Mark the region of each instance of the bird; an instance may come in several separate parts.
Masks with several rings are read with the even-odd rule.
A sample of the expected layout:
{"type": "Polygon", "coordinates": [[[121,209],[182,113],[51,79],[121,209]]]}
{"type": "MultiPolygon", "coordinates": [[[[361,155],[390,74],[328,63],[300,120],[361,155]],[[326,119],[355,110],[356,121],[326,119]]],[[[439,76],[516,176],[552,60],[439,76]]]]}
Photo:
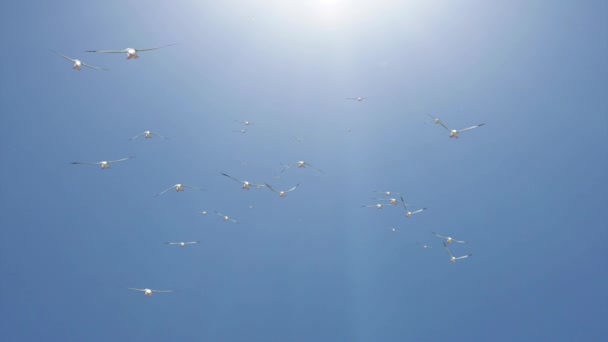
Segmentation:
{"type": "Polygon", "coordinates": [[[138,56],[138,52],[145,51],[147,51],[159,49],[170,46],[177,45],[175,44],[168,44],[170,45],[159,46],[161,47],[147,48],[128,48],[121,50],[88,50],[85,52],[106,53],[126,53],[127,55],[127,59],[136,59],[140,56],[138,56]]]}
{"type": "Polygon", "coordinates": [[[432,247],[428,245],[424,244],[416,243],[417,245],[421,246],[421,248],[427,249],[431,249],[432,247]]]}
{"type": "Polygon", "coordinates": [[[383,194],[388,197],[390,197],[390,196],[395,194],[396,195],[401,193],[394,193],[390,191],[374,191],[372,192],[383,194]]]}
{"type": "Polygon", "coordinates": [[[243,123],[241,124],[248,126],[253,124],[253,122],[245,120],[243,120],[239,122],[243,123]]]}
{"type": "Polygon", "coordinates": [[[266,187],[272,191],[279,194],[280,197],[285,197],[287,193],[292,191],[296,189],[300,184],[300,183],[297,184],[291,188],[287,190],[283,191],[278,191],[271,187],[273,186],[269,185],[271,184],[265,183],[266,187]]]}
{"type": "Polygon", "coordinates": [[[153,135],[154,136],[157,136],[162,138],[168,140],[166,137],[162,136],[151,131],[144,131],[144,132],[137,135],[129,139],[129,141],[136,139],[142,136],[142,135],[147,139],[151,139],[153,135]]]}
{"type": "Polygon", "coordinates": [[[239,222],[233,219],[228,216],[222,214],[217,211],[214,211],[217,215],[222,217],[224,220],[225,221],[230,221],[234,223],[239,223],[239,222]]]}
{"type": "Polygon", "coordinates": [[[136,158],[133,156],[129,157],[123,158],[122,159],[109,161],[91,162],[72,162],[69,164],[79,164],[96,165],[100,165],[102,170],[105,169],[110,168],[110,164],[113,163],[121,162],[129,159],[136,158]]]}
{"type": "Polygon", "coordinates": [[[77,59],[73,59],[68,57],[53,50],[50,51],[52,51],[56,54],[74,63],[73,68],[74,69],[80,71],[82,66],[84,66],[95,69],[103,70],[107,71],[108,69],[90,65],[83,62],[77,59]]]}
{"type": "Polygon", "coordinates": [[[361,207],[371,208],[383,209],[381,208],[383,208],[383,204],[377,203],[379,204],[369,205],[365,205],[361,207]]]}
{"type": "Polygon", "coordinates": [[[281,169],[281,173],[294,166],[296,166],[299,168],[304,168],[307,166],[312,168],[322,173],[323,173],[323,171],[304,161],[298,161],[290,165],[284,165],[282,171],[281,169]]]}
{"type": "Polygon", "coordinates": [[[186,245],[199,243],[201,241],[192,241],[188,242],[166,242],[163,244],[174,245],[179,245],[181,247],[186,247],[186,245]]]}
{"type": "Polygon", "coordinates": [[[358,97],[354,98],[345,98],[351,100],[355,100],[359,102],[363,102],[361,101],[368,99],[365,97],[358,97]]]}
{"type": "Polygon", "coordinates": [[[247,181],[242,181],[231,176],[225,173],[221,173],[221,174],[238,182],[242,183],[242,188],[245,190],[250,190],[250,187],[253,186],[259,188],[267,186],[264,184],[259,184],[251,183],[247,181]]]}
{"type": "Polygon", "coordinates": [[[159,193],[155,195],[155,197],[163,194],[168,191],[175,188],[176,192],[181,192],[185,190],[185,188],[191,188],[197,190],[201,190],[200,188],[192,186],[181,184],[178,183],[159,193]]]}
{"type": "Polygon", "coordinates": [[[173,292],[173,290],[156,290],[145,288],[146,289],[130,288],[129,289],[137,291],[141,291],[144,292],[144,295],[150,297],[153,295],[153,292],[161,292],[165,293],[169,292],[173,292]]]}
{"type": "Polygon", "coordinates": [[[403,197],[401,196],[400,195],[401,202],[406,212],[406,217],[409,218],[414,214],[421,212],[427,209],[428,208],[423,208],[412,212],[408,210],[407,205],[404,201],[403,197]]]}
{"type": "Polygon", "coordinates": [[[445,241],[448,245],[454,242],[461,243],[465,243],[468,241],[462,241],[453,239],[452,237],[448,237],[442,236],[434,232],[431,232],[435,235],[440,238],[445,239],[445,241]]]}
{"type": "Polygon", "coordinates": [[[431,116],[430,114],[426,114],[428,115],[433,119],[434,124],[439,124],[445,128],[449,131],[450,131],[450,138],[458,138],[458,134],[462,132],[470,130],[485,125],[485,123],[480,124],[463,129],[459,130],[452,129],[447,126],[440,120],[431,116]]]}
{"type": "Polygon", "coordinates": [[[444,241],[443,244],[446,250],[450,257],[450,262],[453,264],[458,260],[470,257],[473,254],[470,254],[458,257],[454,257],[451,253],[446,243],[444,241]]]}
{"type": "Polygon", "coordinates": [[[243,129],[239,130],[232,130],[232,132],[241,133],[243,134],[247,132],[247,130],[243,129]]]}

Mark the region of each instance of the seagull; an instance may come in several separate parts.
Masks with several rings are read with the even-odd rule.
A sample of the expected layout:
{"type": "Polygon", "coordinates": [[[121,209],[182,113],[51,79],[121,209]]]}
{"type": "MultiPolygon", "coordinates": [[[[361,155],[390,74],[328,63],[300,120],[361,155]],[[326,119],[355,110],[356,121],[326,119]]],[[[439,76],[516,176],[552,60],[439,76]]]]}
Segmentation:
{"type": "Polygon", "coordinates": [[[199,213],[203,215],[207,215],[208,212],[206,211],[200,211],[199,213]]]}
{"type": "Polygon", "coordinates": [[[137,135],[129,139],[129,141],[136,139],[141,136],[144,135],[146,139],[151,139],[153,135],[154,136],[157,136],[167,140],[169,140],[165,137],[150,131],[144,131],[144,132],[137,135]]]}
{"type": "Polygon", "coordinates": [[[163,194],[168,191],[175,188],[176,192],[181,192],[185,190],[185,188],[190,188],[198,190],[202,190],[200,188],[192,186],[181,184],[178,183],[161,192],[156,195],[155,196],[155,197],[163,194]]]}
{"type": "Polygon", "coordinates": [[[133,156],[132,157],[128,157],[117,160],[108,161],[92,162],[71,162],[71,164],[80,164],[97,165],[101,165],[101,169],[105,169],[110,168],[110,164],[113,163],[124,161],[132,158],[136,158],[133,156]]]}
{"type": "Polygon", "coordinates": [[[426,115],[428,115],[433,119],[434,124],[439,124],[445,128],[449,131],[450,131],[450,138],[458,138],[458,134],[462,132],[470,130],[485,125],[484,123],[473,126],[463,129],[459,130],[451,129],[438,119],[433,117],[429,114],[426,115]]]}
{"type": "Polygon", "coordinates": [[[408,210],[407,205],[404,201],[403,197],[401,196],[400,195],[401,202],[406,212],[406,217],[409,218],[414,214],[421,212],[427,209],[428,208],[423,208],[412,212],[408,210]]]}
{"type": "Polygon", "coordinates": [[[446,250],[450,257],[450,262],[454,264],[457,260],[466,258],[472,256],[472,254],[470,254],[458,257],[454,257],[451,253],[446,243],[444,241],[443,244],[446,250]]]}
{"type": "Polygon", "coordinates": [[[434,232],[431,232],[438,237],[445,239],[445,243],[449,244],[448,245],[454,242],[461,243],[465,243],[468,241],[462,241],[456,240],[451,237],[445,237],[438,234],[434,232]]]}
{"type": "Polygon", "coordinates": [[[374,191],[372,192],[383,194],[387,196],[388,197],[389,197],[394,194],[396,195],[397,194],[401,194],[399,193],[395,193],[388,191],[374,191]]]}
{"type": "Polygon", "coordinates": [[[417,245],[421,246],[421,248],[427,249],[431,249],[432,247],[428,245],[424,244],[416,243],[417,245]]]}
{"type": "Polygon", "coordinates": [[[279,194],[280,197],[285,197],[287,193],[292,191],[296,189],[300,184],[300,183],[297,184],[288,190],[282,191],[278,191],[271,187],[273,186],[269,185],[271,184],[265,183],[266,187],[272,191],[279,194]]]}
{"type": "Polygon", "coordinates": [[[361,207],[371,208],[383,209],[381,208],[383,208],[383,204],[375,204],[373,205],[365,205],[361,207]]]}
{"type": "Polygon", "coordinates": [[[53,50],[50,51],[52,51],[56,54],[74,63],[73,69],[80,71],[82,66],[85,66],[90,68],[102,70],[106,70],[107,71],[108,69],[103,68],[90,65],[83,62],[77,59],[73,59],[61,54],[60,54],[53,50]]]}
{"type": "Polygon", "coordinates": [[[323,171],[317,168],[306,162],[302,161],[297,161],[296,163],[289,165],[285,165],[281,171],[281,173],[294,166],[296,166],[299,168],[304,168],[307,166],[308,166],[322,173],[323,173],[323,171]]]}
{"type": "Polygon", "coordinates": [[[260,188],[265,186],[267,185],[261,184],[257,184],[251,183],[247,181],[242,181],[231,176],[227,174],[223,173],[220,173],[223,175],[234,180],[243,184],[242,188],[246,190],[250,190],[250,186],[256,186],[254,187],[260,188]]]}
{"type": "Polygon", "coordinates": [[[177,45],[175,44],[171,44],[162,46],[158,47],[141,49],[143,48],[127,48],[123,50],[88,50],[85,52],[107,53],[126,53],[127,55],[127,59],[131,59],[132,58],[136,59],[140,56],[138,56],[138,52],[145,51],[147,51],[159,49],[170,46],[177,45]]]}
{"type": "Polygon", "coordinates": [[[241,130],[234,130],[231,132],[241,133],[243,134],[247,132],[247,130],[243,129],[241,130]]]}
{"type": "Polygon", "coordinates": [[[243,123],[241,124],[248,126],[253,124],[253,122],[244,120],[239,122],[243,123]]]}
{"type": "Polygon", "coordinates": [[[181,247],[186,247],[186,245],[199,243],[201,241],[193,241],[189,242],[166,242],[163,244],[174,245],[179,245],[181,247]]]}
{"type": "Polygon", "coordinates": [[[145,296],[150,296],[150,298],[153,294],[153,292],[173,292],[173,290],[156,290],[145,288],[146,289],[130,288],[128,289],[139,291],[145,292],[144,293],[145,296]]]}
{"type": "Polygon", "coordinates": [[[217,211],[214,211],[217,215],[222,217],[224,220],[225,221],[230,221],[234,223],[239,223],[239,222],[233,219],[228,216],[222,214],[217,211]]]}
{"type": "Polygon", "coordinates": [[[363,102],[361,101],[368,99],[365,97],[358,97],[354,98],[345,98],[351,100],[355,100],[359,102],[363,102]]]}

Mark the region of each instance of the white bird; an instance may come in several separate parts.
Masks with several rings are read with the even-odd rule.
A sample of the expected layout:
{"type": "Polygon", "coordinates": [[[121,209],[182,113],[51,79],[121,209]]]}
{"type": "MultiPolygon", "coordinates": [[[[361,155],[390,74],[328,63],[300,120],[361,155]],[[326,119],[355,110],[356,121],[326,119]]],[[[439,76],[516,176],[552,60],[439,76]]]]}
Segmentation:
{"type": "Polygon", "coordinates": [[[250,190],[250,187],[253,186],[259,188],[267,186],[264,184],[259,184],[251,183],[247,181],[242,181],[231,176],[227,174],[223,173],[221,173],[221,174],[238,182],[242,183],[242,188],[246,190],[250,190]]]}
{"type": "Polygon", "coordinates": [[[281,173],[294,166],[296,166],[299,168],[304,168],[307,166],[312,168],[322,173],[323,173],[323,171],[304,161],[298,161],[290,165],[285,165],[281,171],[281,173]]]}
{"type": "Polygon", "coordinates": [[[440,120],[437,118],[432,117],[430,114],[426,114],[428,115],[433,119],[434,124],[439,124],[445,128],[449,131],[450,131],[450,138],[458,138],[458,134],[462,132],[470,130],[485,125],[484,123],[473,126],[463,129],[459,130],[451,129],[440,120]]]}
{"type": "Polygon", "coordinates": [[[132,290],[140,291],[144,292],[144,295],[147,296],[152,296],[154,292],[162,292],[166,293],[169,292],[173,292],[173,290],[155,290],[146,288],[144,289],[132,288],[128,288],[132,290]]]}
{"type": "Polygon", "coordinates": [[[74,69],[80,71],[82,66],[85,66],[90,68],[102,70],[106,70],[107,71],[108,69],[103,68],[90,65],[83,62],[77,59],[73,59],[66,56],[58,53],[56,51],[50,50],[52,51],[56,54],[74,63],[73,68],[74,69]]]}
{"type": "Polygon", "coordinates": [[[155,197],[163,194],[168,191],[175,188],[176,192],[181,192],[185,190],[185,188],[189,188],[197,190],[201,190],[200,188],[192,186],[181,184],[178,183],[159,193],[155,195],[155,197]]]}
{"type": "Polygon", "coordinates": [[[166,242],[163,244],[174,245],[179,245],[181,247],[185,247],[186,245],[199,243],[201,241],[192,241],[188,242],[166,242]]]}
{"type": "Polygon", "coordinates": [[[121,50],[88,50],[85,52],[107,53],[126,53],[127,55],[127,59],[131,59],[132,58],[136,59],[140,56],[138,56],[138,52],[145,51],[147,51],[159,49],[170,46],[177,45],[175,44],[168,44],[170,45],[159,46],[161,47],[147,48],[128,48],[121,50]]]}
{"type": "Polygon", "coordinates": [[[371,208],[383,209],[381,208],[383,208],[383,204],[378,203],[380,204],[369,205],[365,205],[361,207],[371,208]]]}
{"type": "Polygon", "coordinates": [[[390,191],[374,191],[372,192],[383,194],[388,197],[390,197],[392,195],[401,194],[399,193],[394,193],[390,191]]]}
{"type": "Polygon", "coordinates": [[[442,236],[434,232],[431,232],[435,235],[440,238],[445,239],[445,241],[448,245],[454,242],[461,243],[465,243],[468,241],[462,241],[453,239],[452,237],[448,237],[442,236]]]}
{"type": "Polygon", "coordinates": [[[427,249],[431,249],[432,247],[428,245],[424,244],[416,243],[417,245],[421,246],[421,248],[427,249]]]}
{"type": "Polygon", "coordinates": [[[358,97],[354,98],[345,98],[351,100],[355,100],[359,102],[363,102],[361,101],[368,99],[365,97],[358,97]]]}
{"type": "Polygon", "coordinates": [[[144,132],[137,135],[129,139],[129,141],[136,139],[142,136],[142,135],[147,139],[151,139],[153,135],[154,136],[157,136],[162,138],[168,140],[166,137],[162,136],[151,131],[144,131],[144,132]]]}
{"type": "Polygon", "coordinates": [[[253,124],[253,122],[244,120],[239,122],[243,123],[241,124],[248,126],[253,124]]]}
{"type": "Polygon", "coordinates": [[[224,221],[230,221],[234,223],[239,223],[239,222],[233,219],[228,216],[222,214],[217,211],[214,211],[216,214],[224,219],[224,221]]]}
{"type": "Polygon", "coordinates": [[[414,214],[420,213],[421,212],[427,209],[428,208],[423,208],[412,212],[408,210],[407,205],[404,201],[403,197],[401,196],[400,195],[401,202],[406,212],[406,217],[409,218],[414,214]]]}
{"type": "Polygon", "coordinates": [[[234,130],[231,132],[241,133],[243,134],[247,132],[247,130],[243,129],[241,130],[234,130]]]}
{"type": "Polygon", "coordinates": [[[457,260],[463,259],[472,256],[472,254],[470,254],[458,257],[454,257],[451,253],[446,243],[444,241],[443,244],[446,250],[450,257],[450,262],[454,264],[457,260]]]}
{"type": "Polygon", "coordinates": [[[108,161],[92,162],[71,162],[71,164],[78,164],[97,165],[101,165],[101,169],[105,169],[110,168],[110,164],[112,163],[121,162],[130,159],[135,158],[133,155],[132,157],[128,157],[117,160],[108,161]]]}
{"type": "Polygon", "coordinates": [[[208,212],[206,211],[200,211],[199,213],[203,215],[207,215],[208,212]]]}
{"type": "Polygon", "coordinates": [[[297,184],[291,188],[287,190],[283,191],[278,191],[271,187],[273,186],[269,185],[271,184],[265,183],[266,187],[272,191],[279,194],[280,197],[285,197],[287,193],[292,191],[296,189],[300,184],[300,183],[297,184]]]}

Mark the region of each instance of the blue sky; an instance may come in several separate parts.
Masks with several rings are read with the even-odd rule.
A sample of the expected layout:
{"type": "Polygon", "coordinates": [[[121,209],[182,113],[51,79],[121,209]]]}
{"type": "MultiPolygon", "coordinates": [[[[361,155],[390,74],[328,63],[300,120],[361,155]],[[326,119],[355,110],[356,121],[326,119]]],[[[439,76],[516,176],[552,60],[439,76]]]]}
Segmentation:
{"type": "Polygon", "coordinates": [[[0,332],[9,341],[71,340],[78,341],[139,340],[281,341],[528,340],[600,340],[608,307],[605,242],[608,238],[606,210],[608,162],[608,24],[604,18],[608,5],[601,1],[221,1],[109,1],[90,4],[74,1],[7,2],[0,5],[0,30],[6,50],[1,58],[0,127],[0,271],[0,332]],[[407,220],[398,206],[379,210],[360,207],[376,203],[374,189],[401,192],[410,206],[429,209],[407,220]],[[267,182],[279,188],[300,187],[283,199],[265,189],[243,190],[220,172],[255,182],[267,182]],[[93,54],[84,50],[172,45],[127,61],[123,54],[93,54]],[[455,255],[474,255],[453,265],[433,231],[470,241],[450,248],[455,255]],[[487,123],[453,140],[425,114],[432,114],[455,128],[487,123]],[[110,71],[71,70],[71,63],[52,53],[50,49],[110,71]],[[74,161],[109,160],[135,156],[104,171],[93,165],[69,165],[74,161]],[[205,189],[153,195],[178,182],[205,189]],[[323,170],[292,168],[280,174],[281,165],[304,160],[323,170]],[[233,224],[197,212],[218,210],[242,222],[233,224]],[[175,290],[148,298],[128,287],[175,290]],[[126,140],[148,129],[169,138],[126,140]],[[185,249],[166,245],[165,241],[201,240],[185,249]],[[254,122],[245,134],[231,132],[243,128],[240,119],[254,122]],[[344,99],[356,96],[369,97],[362,103],[344,99]]]}

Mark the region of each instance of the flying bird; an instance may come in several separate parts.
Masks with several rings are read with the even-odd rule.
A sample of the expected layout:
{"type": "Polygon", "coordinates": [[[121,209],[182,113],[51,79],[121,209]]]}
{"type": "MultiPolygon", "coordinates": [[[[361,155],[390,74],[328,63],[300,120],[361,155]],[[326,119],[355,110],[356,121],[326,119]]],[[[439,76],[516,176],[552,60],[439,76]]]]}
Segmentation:
{"type": "Polygon", "coordinates": [[[174,245],[179,245],[181,247],[186,247],[186,245],[199,243],[201,241],[193,241],[189,242],[166,242],[163,244],[174,245]]]}
{"type": "Polygon", "coordinates": [[[242,181],[231,176],[227,174],[223,173],[220,173],[223,175],[238,182],[242,184],[242,188],[246,190],[250,190],[250,187],[253,186],[257,188],[260,188],[266,186],[265,184],[259,184],[251,183],[247,181],[242,181]]]}
{"type": "Polygon", "coordinates": [[[369,205],[365,205],[361,207],[371,208],[383,209],[381,208],[383,208],[383,204],[378,203],[380,204],[369,205]]]}
{"type": "Polygon", "coordinates": [[[243,134],[247,132],[247,130],[243,129],[239,130],[234,130],[231,132],[241,133],[243,134]]]}
{"type": "Polygon", "coordinates": [[[401,202],[406,212],[406,217],[409,218],[414,214],[420,213],[421,212],[427,209],[428,208],[423,208],[412,212],[408,210],[407,205],[404,201],[403,197],[401,196],[400,195],[401,202]]]}
{"type": "Polygon", "coordinates": [[[462,132],[470,130],[485,125],[484,123],[473,126],[463,129],[459,130],[451,129],[440,120],[431,116],[430,114],[426,114],[428,115],[433,119],[434,124],[439,124],[449,131],[450,131],[450,138],[458,138],[458,134],[462,132]]]}
{"type": "Polygon", "coordinates": [[[416,243],[417,245],[421,246],[421,248],[427,249],[431,249],[432,247],[428,245],[424,244],[416,243]]]}
{"type": "Polygon", "coordinates": [[[147,139],[151,139],[153,135],[154,136],[157,136],[164,139],[168,140],[166,137],[162,136],[151,131],[144,131],[144,132],[137,135],[129,139],[129,141],[136,139],[142,136],[142,135],[147,139]]]}
{"type": "Polygon", "coordinates": [[[388,197],[390,197],[392,195],[401,194],[399,193],[394,193],[390,191],[374,191],[372,192],[383,194],[388,197]]]}
{"type": "Polygon", "coordinates": [[[168,44],[170,45],[159,46],[161,47],[147,48],[128,48],[121,50],[88,50],[85,52],[107,53],[126,53],[127,55],[127,59],[132,59],[132,58],[136,59],[140,56],[138,56],[138,52],[154,50],[159,49],[170,46],[177,45],[175,44],[168,44]]]}
{"type": "Polygon", "coordinates": [[[454,242],[461,243],[465,243],[468,241],[462,241],[456,240],[451,237],[448,237],[442,236],[434,232],[431,232],[438,237],[439,237],[445,240],[445,244],[446,242],[448,245],[454,242]]]}
{"type": "Polygon", "coordinates": [[[397,199],[393,198],[384,199],[380,198],[371,198],[373,199],[381,201],[389,201],[389,204],[392,205],[397,205],[397,199]]]}
{"type": "Polygon", "coordinates": [[[458,260],[470,257],[473,254],[470,254],[458,257],[454,257],[451,253],[446,243],[444,241],[443,244],[446,250],[450,257],[450,262],[453,264],[458,260]]]}
{"type": "Polygon", "coordinates": [[[175,189],[176,192],[181,192],[185,190],[185,188],[191,188],[197,190],[201,190],[200,188],[192,186],[181,184],[178,183],[159,193],[155,195],[155,197],[163,194],[168,191],[172,189],[175,189]]]}
{"type": "Polygon", "coordinates": [[[323,171],[304,161],[298,161],[290,165],[285,165],[281,171],[281,173],[294,166],[296,166],[299,168],[306,168],[307,166],[316,170],[322,173],[323,173],[323,171]]]}
{"type": "Polygon", "coordinates": [[[108,69],[103,68],[90,65],[83,62],[77,59],[73,59],[68,57],[53,50],[51,50],[51,51],[67,60],[68,60],[74,63],[73,68],[74,69],[80,71],[82,66],[85,66],[90,68],[102,70],[106,70],[107,71],[108,69]]]}
{"type": "Polygon", "coordinates": [[[217,211],[214,211],[216,214],[224,219],[224,221],[229,221],[235,223],[239,223],[239,222],[233,219],[228,216],[222,214],[217,211]]]}
{"type": "Polygon", "coordinates": [[[300,183],[297,184],[291,188],[287,190],[283,191],[278,191],[271,187],[273,186],[269,185],[271,184],[265,183],[266,187],[272,191],[279,194],[280,197],[285,197],[287,193],[292,191],[296,189],[300,184],[300,183]]]}
{"type": "Polygon", "coordinates": [[[345,98],[351,100],[355,100],[359,102],[363,102],[361,101],[368,99],[365,97],[358,97],[354,98],[345,98]]]}
{"type": "Polygon", "coordinates": [[[77,164],[96,165],[101,165],[101,169],[105,169],[110,168],[110,164],[113,163],[121,162],[130,159],[135,158],[133,155],[132,157],[128,157],[117,160],[108,161],[92,162],[72,162],[69,164],[77,164]]]}
{"type": "Polygon", "coordinates": [[[152,296],[154,292],[163,292],[161,293],[173,292],[173,290],[156,290],[145,288],[146,289],[130,288],[129,289],[137,291],[141,291],[144,292],[144,295],[147,296],[151,297],[152,296]]]}

